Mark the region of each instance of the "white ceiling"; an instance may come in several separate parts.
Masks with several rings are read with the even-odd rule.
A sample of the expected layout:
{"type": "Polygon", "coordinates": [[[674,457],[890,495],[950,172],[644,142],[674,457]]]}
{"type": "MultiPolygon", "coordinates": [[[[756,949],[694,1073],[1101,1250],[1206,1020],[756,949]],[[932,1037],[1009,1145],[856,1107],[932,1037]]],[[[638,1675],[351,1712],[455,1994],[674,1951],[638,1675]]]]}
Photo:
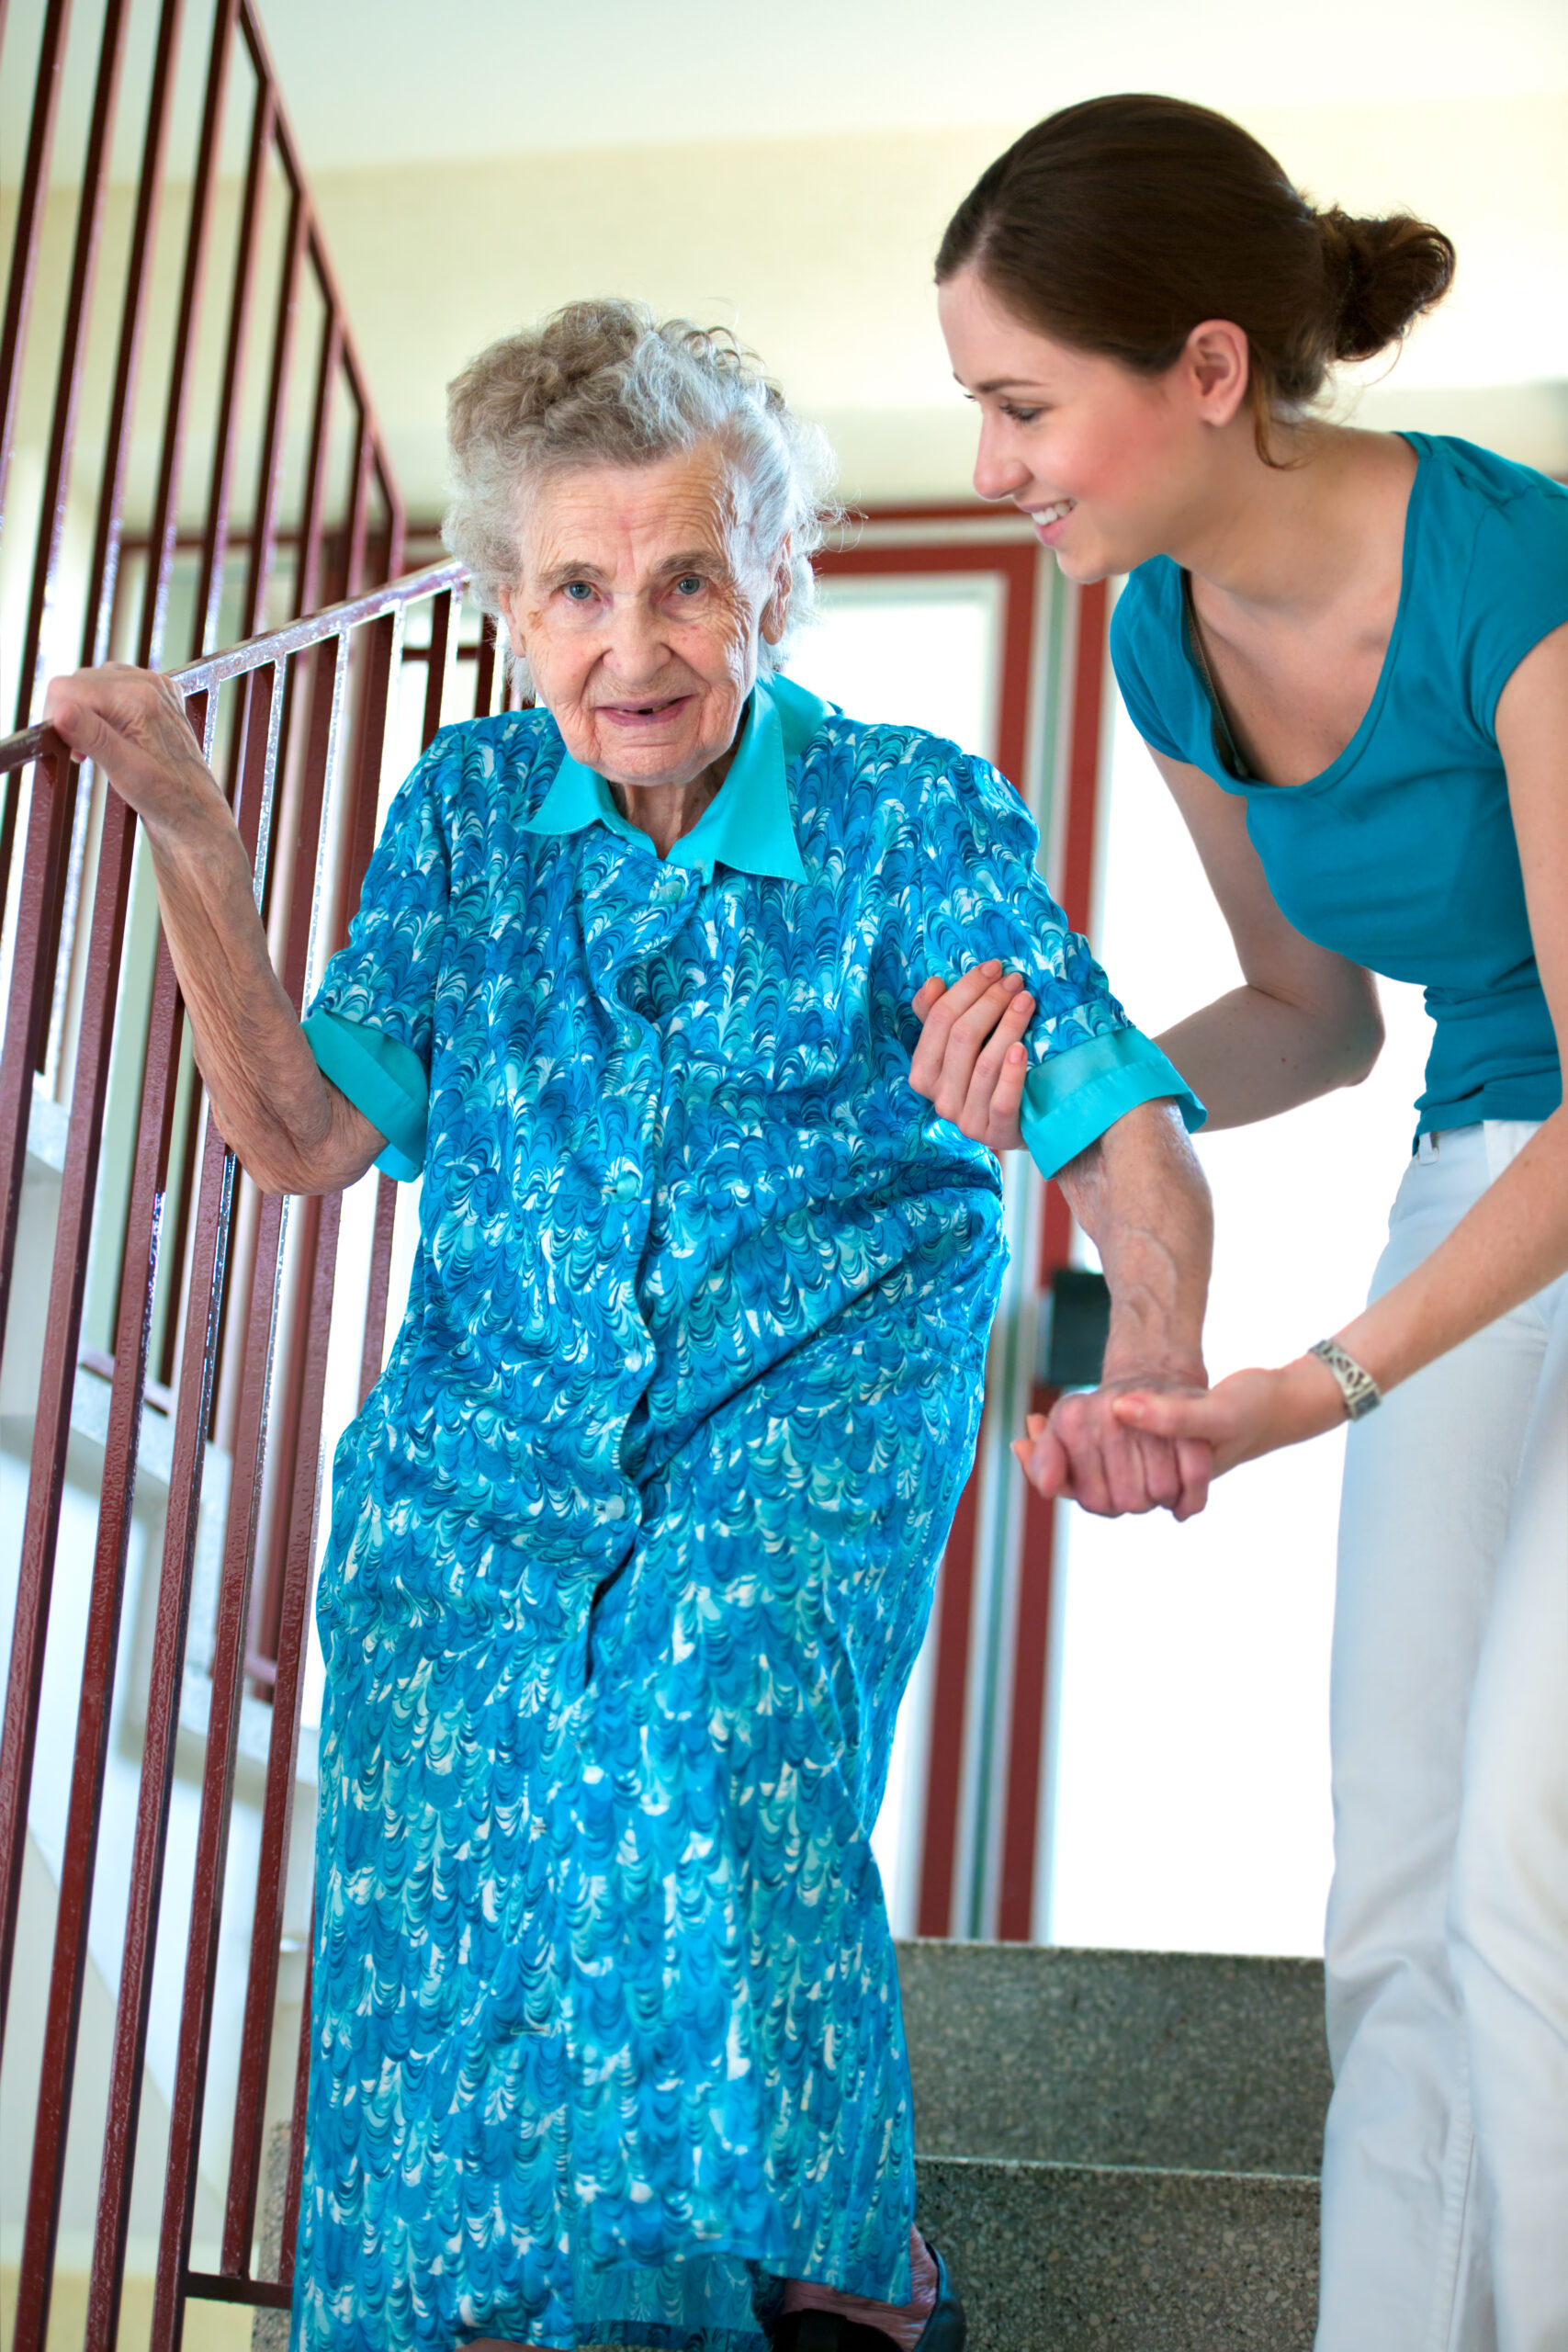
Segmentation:
{"type": "Polygon", "coordinates": [[[775,0],[769,9],[738,0],[583,0],[548,6],[531,0],[257,0],[308,162],[317,169],[378,161],[620,144],[1024,120],[1085,96],[1128,86],[1168,90],[1224,107],[1511,95],[1568,86],[1568,6],[1561,0],[1325,0],[1307,7],[1253,0],[775,0]]]}

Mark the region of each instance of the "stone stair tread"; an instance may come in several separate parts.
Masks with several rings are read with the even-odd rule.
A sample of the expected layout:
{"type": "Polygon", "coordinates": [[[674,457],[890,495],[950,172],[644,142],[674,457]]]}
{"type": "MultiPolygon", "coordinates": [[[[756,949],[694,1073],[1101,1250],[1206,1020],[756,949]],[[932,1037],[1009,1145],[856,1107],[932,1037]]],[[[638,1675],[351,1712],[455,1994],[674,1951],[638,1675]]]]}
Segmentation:
{"type": "Polygon", "coordinates": [[[989,2158],[917,2158],[920,2225],[946,2257],[969,2319],[969,2352],[1310,2352],[1314,2326],[1317,2251],[1317,2184],[1310,2176],[1220,2172],[989,2158]]]}
{"type": "Polygon", "coordinates": [[[1304,2176],[1316,2170],[1330,2084],[1322,2029],[1322,1964],[1305,1960],[1081,1950],[928,1939],[898,1946],[898,1963],[914,2090],[917,2149],[957,2155],[1304,2176]]]}
{"type": "Polygon", "coordinates": [[[1319,2188],[1318,2177],[1306,2173],[1137,2164],[1083,2163],[1071,2160],[967,2155],[923,2149],[917,2154],[917,2167],[932,2165],[1006,2175],[1058,2176],[1144,2183],[1231,2184],[1249,2191],[1259,2186],[1285,2187],[1309,2192],[1314,2212],[1319,2188]]]}

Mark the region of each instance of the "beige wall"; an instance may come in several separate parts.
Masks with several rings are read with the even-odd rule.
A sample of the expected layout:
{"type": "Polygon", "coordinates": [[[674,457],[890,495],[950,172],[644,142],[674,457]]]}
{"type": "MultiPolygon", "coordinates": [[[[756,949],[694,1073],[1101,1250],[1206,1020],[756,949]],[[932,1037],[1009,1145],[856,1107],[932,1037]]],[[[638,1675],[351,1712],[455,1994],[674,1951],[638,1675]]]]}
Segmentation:
{"type": "MultiPolygon", "coordinates": [[[[581,293],[623,290],[667,309],[734,321],[790,391],[834,436],[851,494],[870,499],[961,494],[967,487],[972,426],[950,383],[930,297],[931,257],[950,209],[1018,124],[979,128],[607,149],[325,173],[314,182],[329,241],[411,503],[427,510],[440,498],[443,384],[471,352],[503,328],[581,293]]],[[[1555,94],[1479,102],[1253,109],[1247,119],[1308,190],[1357,209],[1421,208],[1457,239],[1461,274],[1449,305],[1418,331],[1391,382],[1367,396],[1366,421],[1465,432],[1536,464],[1568,470],[1568,102],[1555,94]]]]}
{"type": "MultiPolygon", "coordinates": [[[[868,501],[961,495],[967,490],[973,423],[949,379],[931,296],[931,258],[951,209],[1019,123],[606,148],[318,172],[312,180],[331,252],[411,510],[427,517],[441,505],[444,385],[465,359],[496,333],[581,293],[624,290],[665,310],[733,322],[839,448],[847,493],[868,501]]],[[[1568,473],[1568,96],[1551,93],[1400,104],[1252,107],[1246,117],[1309,193],[1361,210],[1412,205],[1450,231],[1460,247],[1459,284],[1393,368],[1373,366],[1359,410],[1364,422],[1462,433],[1550,470],[1568,473]]],[[[99,311],[82,406],[76,504],[86,514],[112,365],[112,309],[130,227],[130,191],[115,189],[106,214],[99,311]]],[[[190,417],[186,484],[197,495],[207,469],[236,192],[221,190],[202,343],[204,388],[190,417]]],[[[39,358],[25,381],[14,529],[0,571],[17,570],[47,429],[52,369],[39,358]]],[[[64,298],[75,197],[62,188],[51,198],[36,314],[41,345],[64,298]]],[[[165,204],[147,349],[161,354],[172,325],[186,191],[172,188],[165,204]]],[[[133,520],[151,501],[162,366],[150,357],[139,409],[130,503],[133,520]]],[[[0,190],[0,237],[15,207],[0,190]]]]}

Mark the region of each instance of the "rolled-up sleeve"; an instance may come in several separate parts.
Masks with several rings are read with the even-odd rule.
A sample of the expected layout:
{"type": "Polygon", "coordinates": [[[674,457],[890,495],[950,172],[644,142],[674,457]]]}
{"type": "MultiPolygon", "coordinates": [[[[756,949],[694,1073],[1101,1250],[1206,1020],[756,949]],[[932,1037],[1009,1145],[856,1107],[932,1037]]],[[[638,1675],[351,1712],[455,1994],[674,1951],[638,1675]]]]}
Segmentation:
{"type": "Polygon", "coordinates": [[[1171,1100],[1190,1131],[1204,1124],[1205,1109],[1164,1054],[1128,1019],[1086,940],[1072,931],[1037,869],[1038,831],[1021,797],[996,769],[949,746],[932,746],[945,756],[930,763],[909,808],[919,835],[916,856],[923,878],[921,930],[924,968],[913,976],[916,986],[932,974],[949,980],[992,956],[1022,976],[1037,1005],[1023,1039],[1031,1059],[1021,1120],[1025,1143],[1042,1173],[1051,1177],[1131,1110],[1146,1101],[1171,1100]]]}
{"type": "Polygon", "coordinates": [[[346,1020],[329,1010],[315,1007],[303,1023],[305,1036],[321,1071],[386,1138],[387,1147],[375,1162],[376,1168],[400,1181],[414,1181],[423,1173],[428,1112],[428,1076],[414,1052],[393,1036],[367,1024],[346,1020]]]}
{"type": "Polygon", "coordinates": [[[446,939],[451,869],[442,787],[454,753],[439,736],[397,794],[367,869],[359,904],[345,946],[331,960],[303,1024],[305,1037],[322,1073],[387,1139],[376,1167],[402,1182],[419,1178],[423,1168],[435,1004],[446,939]]]}
{"type": "Polygon", "coordinates": [[[1171,1100],[1190,1132],[1203,1124],[1206,1111],[1159,1047],[1129,1023],[1033,1065],[1026,1078],[1020,1121],[1025,1144],[1043,1176],[1052,1177],[1132,1109],[1148,1101],[1171,1100]]]}

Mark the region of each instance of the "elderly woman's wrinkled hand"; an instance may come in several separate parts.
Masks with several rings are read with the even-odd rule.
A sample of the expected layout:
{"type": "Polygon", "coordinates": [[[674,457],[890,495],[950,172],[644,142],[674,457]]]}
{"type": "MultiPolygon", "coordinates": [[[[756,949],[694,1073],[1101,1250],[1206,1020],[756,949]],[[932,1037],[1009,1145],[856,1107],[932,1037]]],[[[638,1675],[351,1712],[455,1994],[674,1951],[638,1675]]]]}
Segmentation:
{"type": "Polygon", "coordinates": [[[1131,1426],[1119,1408],[1119,1400],[1134,1396],[1153,1402],[1162,1391],[1195,1399],[1204,1394],[1176,1383],[1130,1378],[1111,1381],[1092,1392],[1074,1392],[1060,1397],[1049,1416],[1031,1415],[1026,1421],[1027,1437],[1014,1441],[1012,1449],[1031,1484],[1046,1498],[1073,1500],[1095,1515],[1115,1517],[1165,1508],[1179,1521],[1202,1511],[1215,1468],[1212,1445],[1197,1436],[1166,1436],[1131,1426]]]}
{"type": "Polygon", "coordinates": [[[43,715],[76,757],[91,761],[152,830],[178,832],[195,819],[227,817],[221,793],[202,758],[177,688],[164,675],[113,662],[50,682],[43,715]]]}
{"type": "Polygon", "coordinates": [[[1006,972],[999,959],[976,967],[951,985],[936,976],[928,978],[912,1001],[923,1026],[911,1060],[909,1082],[914,1091],[931,1102],[939,1115],[998,1154],[1022,1146],[1020,1114],[1029,1063],[1022,1038],[1036,1004],[1019,974],[1006,972]]]}

